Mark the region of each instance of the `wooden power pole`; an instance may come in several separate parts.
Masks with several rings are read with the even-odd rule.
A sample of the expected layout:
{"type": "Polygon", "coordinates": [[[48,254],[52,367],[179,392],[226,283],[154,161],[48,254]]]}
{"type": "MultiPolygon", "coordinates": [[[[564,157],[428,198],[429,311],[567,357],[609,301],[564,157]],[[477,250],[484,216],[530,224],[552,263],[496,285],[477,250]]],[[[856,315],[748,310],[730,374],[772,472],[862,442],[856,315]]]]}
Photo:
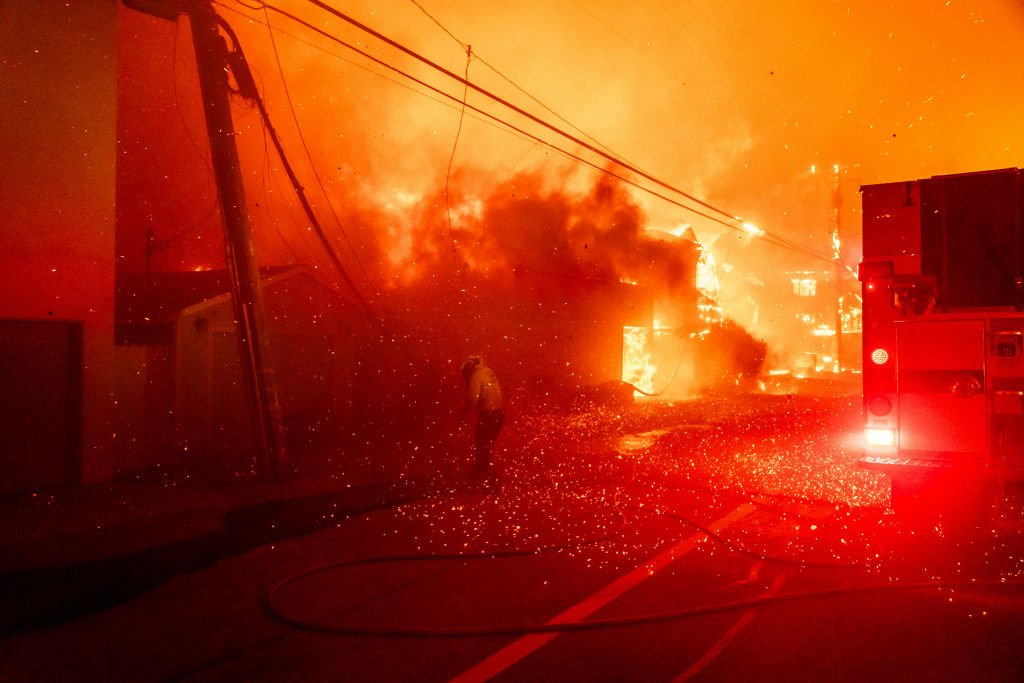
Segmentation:
{"type": "Polygon", "coordinates": [[[150,14],[175,21],[182,12],[188,15],[192,32],[211,155],[223,221],[227,262],[243,377],[247,388],[256,444],[260,477],[277,482],[286,474],[288,460],[284,445],[284,433],[276,380],[272,368],[257,261],[251,225],[247,213],[234,126],[230,108],[228,75],[229,55],[226,43],[218,30],[218,19],[209,0],[124,0],[125,4],[150,14]]]}

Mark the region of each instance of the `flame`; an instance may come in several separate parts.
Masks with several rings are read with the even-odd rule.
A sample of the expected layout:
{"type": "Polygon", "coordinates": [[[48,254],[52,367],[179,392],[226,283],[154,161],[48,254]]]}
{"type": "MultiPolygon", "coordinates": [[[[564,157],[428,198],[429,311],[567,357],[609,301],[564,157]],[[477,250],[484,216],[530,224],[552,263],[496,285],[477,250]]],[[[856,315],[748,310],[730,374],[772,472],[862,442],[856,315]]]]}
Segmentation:
{"type": "Polygon", "coordinates": [[[702,245],[697,263],[696,276],[696,285],[698,290],[707,297],[711,299],[717,298],[720,288],[720,282],[718,278],[714,256],[708,248],[702,245]]]}
{"type": "Polygon", "coordinates": [[[723,308],[710,300],[706,300],[698,303],[698,314],[701,321],[706,323],[711,322],[720,322],[726,317],[723,308]]]}
{"type": "Polygon", "coordinates": [[[653,378],[657,369],[651,362],[650,342],[652,333],[650,328],[628,326],[623,328],[623,347],[622,380],[643,391],[653,392],[653,378]]]}

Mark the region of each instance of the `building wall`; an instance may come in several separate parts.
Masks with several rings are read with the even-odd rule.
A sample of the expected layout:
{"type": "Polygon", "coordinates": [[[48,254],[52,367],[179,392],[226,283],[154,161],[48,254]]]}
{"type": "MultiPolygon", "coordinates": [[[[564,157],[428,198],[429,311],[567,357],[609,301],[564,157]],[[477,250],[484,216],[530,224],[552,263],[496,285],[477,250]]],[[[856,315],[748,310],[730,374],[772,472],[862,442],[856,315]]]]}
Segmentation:
{"type": "MultiPolygon", "coordinates": [[[[353,376],[355,372],[354,340],[350,322],[352,311],[330,290],[306,273],[264,280],[263,289],[270,339],[271,360],[278,391],[288,450],[308,451],[320,448],[337,448],[353,428],[353,376]]],[[[222,295],[185,309],[176,320],[174,344],[169,357],[173,358],[173,404],[176,462],[201,466],[218,460],[228,463],[242,463],[252,455],[254,446],[247,394],[239,362],[238,341],[230,297],[222,295]]]]}
{"type": "Polygon", "coordinates": [[[131,397],[141,392],[144,350],[114,347],[113,339],[116,105],[116,1],[64,2],[53,0],[6,0],[0,4],[0,103],[0,214],[0,318],[82,321],[83,337],[81,480],[107,480],[138,441],[132,430],[138,423],[131,408],[142,404],[131,397]]]}
{"type": "Polygon", "coordinates": [[[188,461],[195,458],[208,459],[231,455],[243,455],[252,451],[254,444],[248,410],[247,395],[238,358],[238,344],[230,299],[218,303],[198,306],[186,311],[177,322],[173,355],[175,367],[174,395],[177,451],[188,461]]]}

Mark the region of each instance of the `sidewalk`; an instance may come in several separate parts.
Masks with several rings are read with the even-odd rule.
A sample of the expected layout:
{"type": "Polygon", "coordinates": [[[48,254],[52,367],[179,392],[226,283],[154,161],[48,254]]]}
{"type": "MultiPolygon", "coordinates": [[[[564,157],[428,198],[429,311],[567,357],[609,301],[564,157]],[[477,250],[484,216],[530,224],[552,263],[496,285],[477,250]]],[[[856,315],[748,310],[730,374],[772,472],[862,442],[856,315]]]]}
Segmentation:
{"type": "Polygon", "coordinates": [[[348,517],[424,495],[433,486],[425,479],[415,482],[391,473],[370,471],[353,474],[321,472],[273,484],[251,480],[184,482],[121,481],[81,486],[57,492],[8,495],[0,499],[0,638],[28,629],[43,627],[126,601],[157,586],[179,574],[207,567],[226,557],[281,539],[307,534],[348,517]]]}

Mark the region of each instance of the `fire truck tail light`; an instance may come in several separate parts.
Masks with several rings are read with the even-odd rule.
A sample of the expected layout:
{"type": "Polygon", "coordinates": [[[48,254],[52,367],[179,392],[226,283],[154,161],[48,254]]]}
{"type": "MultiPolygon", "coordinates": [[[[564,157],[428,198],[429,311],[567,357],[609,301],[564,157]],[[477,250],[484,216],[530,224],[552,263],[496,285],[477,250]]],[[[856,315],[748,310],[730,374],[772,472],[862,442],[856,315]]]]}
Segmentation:
{"type": "Polygon", "coordinates": [[[868,427],[865,431],[865,436],[867,445],[877,447],[890,447],[895,446],[895,429],[875,428],[868,427]]]}
{"type": "Polygon", "coordinates": [[[883,365],[887,363],[889,359],[889,354],[887,350],[883,348],[876,348],[871,353],[870,357],[873,363],[877,365],[883,365]]]}

